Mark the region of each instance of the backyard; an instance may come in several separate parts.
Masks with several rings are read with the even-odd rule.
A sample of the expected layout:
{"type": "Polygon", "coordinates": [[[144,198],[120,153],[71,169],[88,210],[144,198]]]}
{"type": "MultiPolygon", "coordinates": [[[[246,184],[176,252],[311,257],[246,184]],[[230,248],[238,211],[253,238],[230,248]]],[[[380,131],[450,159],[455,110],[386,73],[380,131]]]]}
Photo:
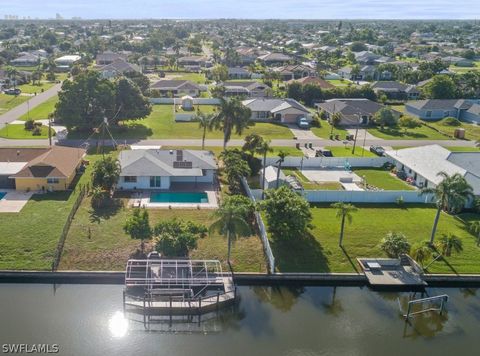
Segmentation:
{"type": "MultiPolygon", "coordinates": [[[[395,205],[358,205],[359,210],[353,214],[352,224],[346,224],[343,251],[338,245],[340,226],[340,220],[336,216],[336,210],[328,206],[311,206],[314,227],[310,236],[303,237],[290,241],[282,242],[271,241],[278,271],[283,272],[358,272],[359,268],[356,261],[356,257],[380,257],[386,255],[379,247],[380,241],[387,233],[392,231],[404,233],[412,245],[429,238],[436,209],[425,205],[406,205],[402,207],[395,205]]],[[[480,273],[480,247],[476,245],[475,237],[467,231],[467,222],[480,220],[480,215],[466,214],[455,217],[442,213],[437,232],[437,240],[445,233],[452,233],[463,239],[463,252],[447,258],[448,264],[441,260],[434,263],[427,271],[435,273],[480,273]]]]}
{"type": "Polygon", "coordinates": [[[305,190],[342,190],[343,188],[339,182],[317,182],[311,181],[303,175],[301,171],[295,168],[284,168],[282,170],[286,176],[290,175],[296,177],[300,182],[305,190]]]}
{"type": "Polygon", "coordinates": [[[370,149],[365,149],[357,144],[355,151],[355,153],[352,153],[352,148],[353,143],[350,144],[345,146],[330,146],[324,147],[327,149],[331,151],[334,157],[379,157],[373,153],[368,150],[370,149]]]}
{"type": "Polygon", "coordinates": [[[380,189],[385,190],[414,190],[415,188],[398,178],[392,175],[389,171],[382,168],[353,168],[353,172],[365,180],[368,186],[373,186],[380,189]]]}

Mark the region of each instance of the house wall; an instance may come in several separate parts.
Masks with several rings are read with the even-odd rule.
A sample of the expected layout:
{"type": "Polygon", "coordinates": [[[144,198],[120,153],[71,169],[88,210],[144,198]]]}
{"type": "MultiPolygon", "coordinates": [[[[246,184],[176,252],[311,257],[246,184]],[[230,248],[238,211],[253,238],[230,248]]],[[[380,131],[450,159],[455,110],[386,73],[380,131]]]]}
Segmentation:
{"type": "Polygon", "coordinates": [[[464,113],[463,111],[462,119],[466,121],[475,122],[480,123],[480,116],[478,115],[473,114],[466,111],[464,113]]]}
{"type": "Polygon", "coordinates": [[[68,179],[66,178],[60,178],[58,183],[47,183],[47,178],[15,178],[15,182],[16,190],[23,191],[28,191],[26,190],[35,191],[42,190],[43,187],[45,190],[54,191],[60,191],[67,190],[73,178],[68,179]]]}
{"type": "Polygon", "coordinates": [[[412,107],[407,104],[405,107],[406,112],[421,119],[426,120],[437,120],[442,119],[446,117],[458,117],[458,111],[454,108],[449,108],[444,110],[420,110],[416,108],[412,107]],[[431,115],[427,117],[427,111],[431,111],[431,115]]]}
{"type": "Polygon", "coordinates": [[[404,165],[396,160],[392,160],[396,167],[398,171],[399,171],[403,170],[407,176],[408,177],[414,180],[416,186],[421,188],[424,187],[435,188],[435,184],[419,174],[414,170],[409,167],[404,165]]]}
{"type": "Polygon", "coordinates": [[[205,176],[193,177],[171,177],[171,182],[174,183],[174,182],[181,183],[179,182],[188,183],[196,183],[194,182],[201,183],[213,183],[214,177],[214,170],[205,170],[205,176]]]}
{"type": "Polygon", "coordinates": [[[161,187],[150,187],[150,176],[137,176],[137,182],[125,182],[124,177],[121,176],[117,184],[117,188],[126,190],[143,189],[170,189],[170,177],[161,177],[161,187]]]}

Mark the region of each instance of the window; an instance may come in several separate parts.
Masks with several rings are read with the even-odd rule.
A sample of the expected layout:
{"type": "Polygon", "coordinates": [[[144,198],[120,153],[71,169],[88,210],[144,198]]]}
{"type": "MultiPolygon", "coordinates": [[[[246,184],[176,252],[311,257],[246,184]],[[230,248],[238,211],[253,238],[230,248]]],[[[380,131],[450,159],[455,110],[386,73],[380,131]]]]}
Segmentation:
{"type": "Polygon", "coordinates": [[[426,113],[426,117],[430,118],[432,115],[432,111],[427,111],[426,113]]]}
{"type": "Polygon", "coordinates": [[[150,187],[154,188],[157,187],[161,187],[161,177],[157,176],[151,176],[150,179],[150,187]]]}
{"type": "Polygon", "coordinates": [[[57,184],[59,183],[59,179],[57,178],[47,178],[47,183],[50,184],[57,184]]]}
{"type": "Polygon", "coordinates": [[[124,178],[124,182],[127,183],[136,183],[137,181],[137,177],[135,176],[125,176],[124,178]]]}

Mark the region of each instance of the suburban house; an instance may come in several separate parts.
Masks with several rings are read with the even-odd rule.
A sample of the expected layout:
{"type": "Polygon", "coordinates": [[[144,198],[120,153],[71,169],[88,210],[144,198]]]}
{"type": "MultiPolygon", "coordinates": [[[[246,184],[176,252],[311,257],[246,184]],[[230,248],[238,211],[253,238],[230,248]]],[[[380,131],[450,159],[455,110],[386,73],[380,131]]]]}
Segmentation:
{"type": "Polygon", "coordinates": [[[239,47],[236,49],[236,53],[238,56],[238,60],[240,64],[245,65],[251,64],[254,63],[259,56],[264,54],[266,53],[261,51],[256,48],[246,47],[239,47]]]}
{"type": "Polygon", "coordinates": [[[103,66],[108,65],[118,60],[126,60],[125,56],[114,52],[103,52],[105,53],[101,53],[97,54],[96,59],[96,65],[103,66]]]}
{"type": "Polygon", "coordinates": [[[280,67],[274,68],[273,71],[278,74],[283,81],[287,81],[295,79],[298,79],[306,77],[314,77],[318,74],[314,68],[301,64],[299,65],[288,65],[280,67]]]}
{"type": "Polygon", "coordinates": [[[434,187],[440,183],[442,179],[437,173],[444,172],[450,175],[458,173],[464,177],[473,188],[475,195],[480,195],[480,152],[451,152],[445,148],[439,145],[424,146],[387,151],[385,156],[396,166],[397,170],[405,172],[406,176],[412,179],[416,186],[421,187],[434,187]]]}
{"type": "Polygon", "coordinates": [[[168,150],[148,149],[122,150],[118,157],[121,168],[121,172],[117,186],[120,189],[130,190],[137,189],[171,189],[172,185],[184,183],[206,183],[213,184],[215,179],[215,175],[217,168],[217,164],[213,153],[209,151],[193,150],[168,150]]]}
{"type": "Polygon", "coordinates": [[[79,61],[80,61],[81,57],[80,55],[65,55],[54,60],[55,63],[58,69],[63,70],[69,70],[73,65],[79,61]]]}
{"type": "Polygon", "coordinates": [[[286,98],[288,99],[272,99],[259,98],[253,99],[244,100],[242,103],[251,110],[252,114],[251,119],[257,121],[278,121],[284,123],[296,123],[298,119],[304,117],[310,120],[310,113],[308,109],[294,99],[286,98]]]}
{"type": "Polygon", "coordinates": [[[83,159],[86,153],[84,149],[59,146],[53,146],[49,148],[0,148],[0,188],[33,191],[50,191],[65,190],[69,188],[77,173],[81,168],[83,163],[83,159]]]}
{"type": "Polygon", "coordinates": [[[405,103],[405,110],[408,114],[424,120],[437,120],[449,117],[453,117],[463,121],[467,121],[480,123],[480,105],[478,101],[465,99],[431,99],[427,100],[419,100],[405,103]]]}
{"type": "Polygon", "coordinates": [[[250,79],[252,75],[252,74],[248,69],[240,67],[229,67],[228,70],[228,78],[231,79],[250,79]]]}
{"type": "Polygon", "coordinates": [[[178,64],[183,67],[190,70],[194,71],[198,71],[202,69],[203,68],[208,67],[212,64],[208,61],[208,58],[203,56],[185,56],[178,59],[178,64]]]}
{"type": "Polygon", "coordinates": [[[289,85],[293,83],[298,83],[303,86],[308,84],[310,85],[314,85],[319,87],[322,89],[331,89],[335,88],[335,86],[327,81],[318,77],[313,77],[309,76],[299,79],[294,79],[290,80],[285,84],[289,85]]]}
{"type": "Polygon", "coordinates": [[[225,89],[225,96],[234,96],[259,97],[269,97],[273,95],[273,90],[267,85],[259,82],[251,81],[227,81],[222,84],[225,89]]]}
{"type": "Polygon", "coordinates": [[[10,64],[14,66],[35,66],[42,62],[46,60],[46,57],[44,57],[40,55],[26,52],[24,52],[18,57],[10,61],[10,64]]]}
{"type": "MultiPolygon", "coordinates": [[[[349,126],[355,126],[359,124],[364,125],[368,125],[375,114],[385,106],[370,100],[361,98],[363,99],[331,99],[319,104],[315,104],[318,110],[322,110],[326,112],[328,120],[334,113],[339,113],[341,117],[340,125],[349,126]]],[[[399,112],[393,110],[395,115],[400,116],[399,112]]]]}
{"type": "Polygon", "coordinates": [[[200,85],[187,80],[159,80],[150,87],[151,89],[159,92],[160,96],[167,97],[181,97],[187,95],[193,97],[198,97],[203,89],[200,85]]]}
{"type": "Polygon", "coordinates": [[[137,64],[132,64],[121,58],[106,65],[95,68],[100,73],[103,78],[109,79],[117,77],[126,74],[124,73],[129,73],[134,72],[141,73],[141,69],[137,64]]]}
{"type": "Polygon", "coordinates": [[[418,99],[420,95],[420,91],[413,85],[408,84],[404,84],[396,81],[378,81],[370,85],[377,95],[385,94],[388,99],[399,100],[414,100],[418,99]]]}
{"type": "Polygon", "coordinates": [[[268,53],[258,57],[258,60],[262,62],[266,65],[268,66],[275,65],[282,65],[287,63],[293,59],[289,56],[281,53],[268,53]]]}

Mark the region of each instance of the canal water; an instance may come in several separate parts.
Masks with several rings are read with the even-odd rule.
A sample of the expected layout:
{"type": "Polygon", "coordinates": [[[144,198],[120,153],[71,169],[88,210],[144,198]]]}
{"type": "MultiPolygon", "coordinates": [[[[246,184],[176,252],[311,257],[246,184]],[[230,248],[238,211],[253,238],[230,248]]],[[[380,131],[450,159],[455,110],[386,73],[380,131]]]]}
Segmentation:
{"type": "Polygon", "coordinates": [[[239,287],[239,300],[236,306],[204,317],[191,323],[162,323],[150,325],[150,331],[146,331],[140,315],[122,313],[122,286],[96,285],[0,284],[0,348],[5,344],[57,344],[61,355],[225,355],[229,356],[272,355],[370,355],[473,355],[479,353],[480,291],[475,289],[427,289],[429,295],[448,294],[450,298],[444,315],[433,312],[416,316],[410,324],[404,322],[398,305],[404,305],[412,295],[408,293],[381,293],[358,287],[239,287]]]}

